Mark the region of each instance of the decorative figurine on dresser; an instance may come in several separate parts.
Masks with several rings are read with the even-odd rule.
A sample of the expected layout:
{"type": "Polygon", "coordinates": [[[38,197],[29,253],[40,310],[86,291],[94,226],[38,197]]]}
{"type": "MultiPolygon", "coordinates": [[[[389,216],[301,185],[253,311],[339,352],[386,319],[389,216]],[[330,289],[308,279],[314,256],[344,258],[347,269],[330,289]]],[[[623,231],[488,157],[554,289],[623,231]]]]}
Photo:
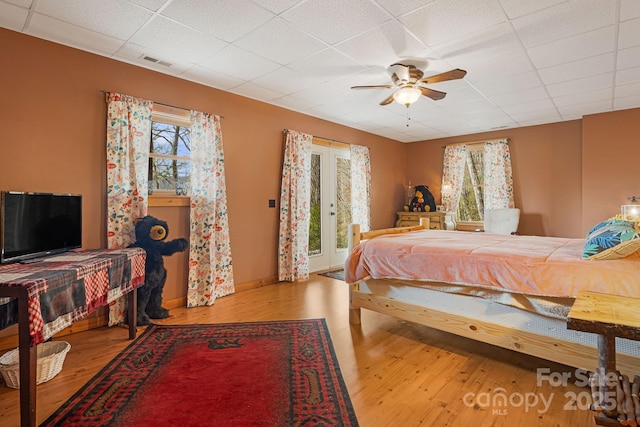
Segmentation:
{"type": "Polygon", "coordinates": [[[418,185],[414,187],[414,195],[410,202],[404,206],[404,211],[397,213],[396,227],[419,225],[420,219],[424,217],[429,218],[430,222],[429,229],[445,229],[444,224],[444,212],[436,212],[436,206],[434,197],[426,185],[418,185]]]}

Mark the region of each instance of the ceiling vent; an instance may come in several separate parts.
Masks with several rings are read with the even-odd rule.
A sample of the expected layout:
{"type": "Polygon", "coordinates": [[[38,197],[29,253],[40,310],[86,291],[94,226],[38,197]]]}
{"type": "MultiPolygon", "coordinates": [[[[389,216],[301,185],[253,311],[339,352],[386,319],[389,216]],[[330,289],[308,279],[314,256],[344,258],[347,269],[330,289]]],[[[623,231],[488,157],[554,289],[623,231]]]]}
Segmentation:
{"type": "Polygon", "coordinates": [[[147,61],[155,63],[168,67],[172,66],[173,64],[168,62],[157,59],[143,54],[141,57],[143,59],[147,61]]]}

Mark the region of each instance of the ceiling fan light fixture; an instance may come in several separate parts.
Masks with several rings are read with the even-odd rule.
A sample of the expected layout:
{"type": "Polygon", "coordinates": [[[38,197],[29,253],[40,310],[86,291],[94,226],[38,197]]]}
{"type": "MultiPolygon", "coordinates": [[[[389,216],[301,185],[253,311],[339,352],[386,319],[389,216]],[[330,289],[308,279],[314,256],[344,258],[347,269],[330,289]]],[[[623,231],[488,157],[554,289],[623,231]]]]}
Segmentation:
{"type": "Polygon", "coordinates": [[[392,95],[395,101],[402,105],[408,106],[417,101],[420,97],[422,92],[418,89],[414,87],[403,87],[392,95]]]}

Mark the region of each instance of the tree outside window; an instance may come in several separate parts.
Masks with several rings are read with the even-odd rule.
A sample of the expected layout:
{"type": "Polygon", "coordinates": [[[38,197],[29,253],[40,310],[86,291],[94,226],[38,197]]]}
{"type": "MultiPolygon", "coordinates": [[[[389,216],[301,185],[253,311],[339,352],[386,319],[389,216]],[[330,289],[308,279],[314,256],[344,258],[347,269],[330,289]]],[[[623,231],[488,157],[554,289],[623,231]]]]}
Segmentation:
{"type": "Polygon", "coordinates": [[[190,184],[190,155],[191,151],[190,138],[190,128],[185,126],[153,121],[150,145],[149,162],[149,191],[174,191],[178,195],[187,195],[190,184]]]}

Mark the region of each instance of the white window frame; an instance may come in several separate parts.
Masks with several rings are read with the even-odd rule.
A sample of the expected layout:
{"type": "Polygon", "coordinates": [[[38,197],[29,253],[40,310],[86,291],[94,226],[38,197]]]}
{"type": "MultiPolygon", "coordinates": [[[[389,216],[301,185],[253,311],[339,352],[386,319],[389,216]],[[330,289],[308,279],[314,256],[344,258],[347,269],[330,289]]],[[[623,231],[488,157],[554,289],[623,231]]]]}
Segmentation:
{"type": "MultiPolygon", "coordinates": [[[[156,122],[184,127],[191,128],[190,112],[187,110],[160,104],[154,104],[152,115],[152,122],[156,122]]],[[[149,159],[158,158],[176,160],[191,162],[191,158],[188,156],[182,156],[154,153],[149,152],[149,159]]],[[[190,194],[177,196],[173,190],[154,190],[150,198],[159,197],[167,197],[169,196],[181,198],[188,198],[190,194]]]]}

